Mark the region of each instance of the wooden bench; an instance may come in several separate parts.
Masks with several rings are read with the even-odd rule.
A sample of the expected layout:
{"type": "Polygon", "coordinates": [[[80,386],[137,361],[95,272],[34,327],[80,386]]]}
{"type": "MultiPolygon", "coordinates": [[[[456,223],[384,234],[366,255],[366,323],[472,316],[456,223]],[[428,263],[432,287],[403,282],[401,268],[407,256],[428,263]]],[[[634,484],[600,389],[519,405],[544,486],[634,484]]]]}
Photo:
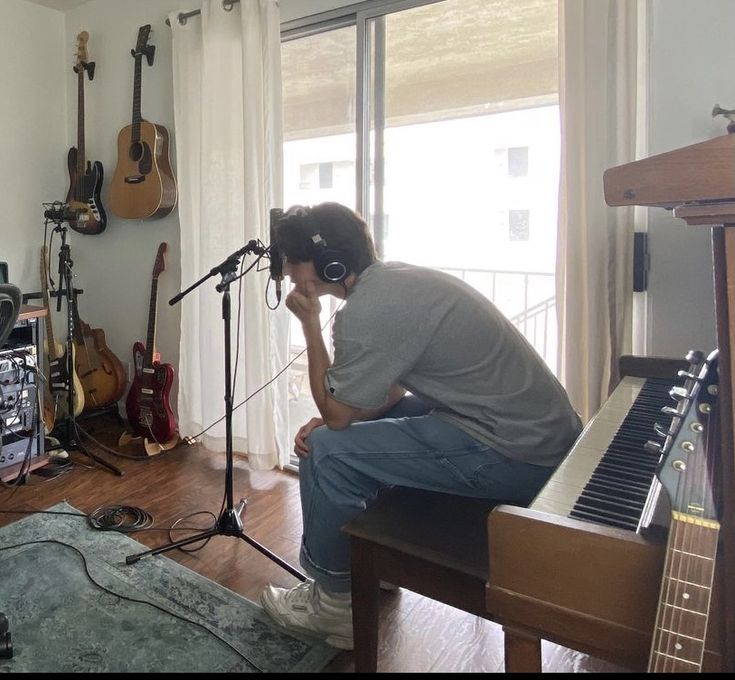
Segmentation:
{"type": "Polygon", "coordinates": [[[379,584],[380,580],[404,587],[430,598],[491,621],[495,620],[486,608],[486,583],[488,579],[488,550],[487,517],[495,502],[400,487],[395,487],[383,491],[372,505],[342,529],[351,536],[354,657],[356,672],[377,672],[379,584]]]}

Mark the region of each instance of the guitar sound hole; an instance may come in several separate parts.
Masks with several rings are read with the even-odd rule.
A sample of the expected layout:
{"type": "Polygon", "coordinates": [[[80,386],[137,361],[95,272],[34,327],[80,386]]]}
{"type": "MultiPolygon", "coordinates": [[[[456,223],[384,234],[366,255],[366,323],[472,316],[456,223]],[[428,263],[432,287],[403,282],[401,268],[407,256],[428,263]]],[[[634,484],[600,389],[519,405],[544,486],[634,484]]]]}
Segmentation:
{"type": "Polygon", "coordinates": [[[144,151],[144,145],[140,142],[136,142],[131,144],[129,150],[129,156],[130,160],[137,163],[143,157],[144,151]]]}

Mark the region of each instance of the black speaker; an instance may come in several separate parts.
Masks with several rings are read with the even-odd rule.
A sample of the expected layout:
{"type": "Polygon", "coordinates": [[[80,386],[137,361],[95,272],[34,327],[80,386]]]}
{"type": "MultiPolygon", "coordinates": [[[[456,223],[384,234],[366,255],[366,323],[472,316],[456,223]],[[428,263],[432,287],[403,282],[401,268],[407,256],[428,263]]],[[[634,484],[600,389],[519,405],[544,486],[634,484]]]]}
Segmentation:
{"type": "Polygon", "coordinates": [[[351,272],[351,268],[349,264],[349,259],[343,251],[329,248],[326,242],[318,232],[312,238],[313,246],[313,262],[315,266],[316,272],[320,279],[329,283],[339,283],[345,280],[351,272]]]}

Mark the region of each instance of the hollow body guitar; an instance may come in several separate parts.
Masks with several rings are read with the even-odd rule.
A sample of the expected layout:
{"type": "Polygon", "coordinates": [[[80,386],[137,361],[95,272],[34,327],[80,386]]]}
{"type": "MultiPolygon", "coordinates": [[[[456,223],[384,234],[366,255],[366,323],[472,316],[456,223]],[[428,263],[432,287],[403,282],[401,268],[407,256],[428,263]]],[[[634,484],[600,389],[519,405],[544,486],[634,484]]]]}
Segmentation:
{"type": "Polygon", "coordinates": [[[108,407],[116,403],[123,395],[127,386],[125,371],[118,357],[107,347],[104,330],[100,328],[93,329],[80,318],[75,304],[73,340],[75,359],[75,370],[84,391],[84,411],[108,407]]]}
{"type": "Polygon", "coordinates": [[[110,206],[114,214],[122,218],[137,219],[164,217],[172,211],[177,201],[177,187],[170,161],[169,133],[165,127],[144,120],[141,115],[141,74],[142,56],[147,56],[148,64],[152,66],[155,47],[147,45],[151,25],[140,26],[136,48],[131,51],[135,61],[132,123],[120,131],[117,142],[117,164],[111,185],[110,206]]]}
{"type": "Polygon", "coordinates": [[[158,444],[163,445],[176,437],[177,426],[170,404],[170,392],[174,376],[174,370],[171,364],[159,362],[154,356],[158,277],[165,268],[164,256],[167,249],[167,243],[161,243],[158,250],[152,277],[147,338],[146,344],[135,342],[133,349],[134,378],[126,399],[126,410],[130,426],[136,436],[154,439],[158,444]]]}

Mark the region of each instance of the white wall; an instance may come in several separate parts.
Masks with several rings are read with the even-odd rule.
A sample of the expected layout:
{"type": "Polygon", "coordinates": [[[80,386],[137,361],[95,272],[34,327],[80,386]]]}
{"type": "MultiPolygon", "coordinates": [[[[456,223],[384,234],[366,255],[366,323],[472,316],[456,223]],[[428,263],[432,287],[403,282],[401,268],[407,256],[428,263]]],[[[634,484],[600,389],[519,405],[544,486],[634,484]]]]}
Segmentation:
{"type": "Polygon", "coordinates": [[[61,56],[64,52],[63,13],[28,3],[23,0],[3,0],[0,10],[0,58],[2,97],[0,113],[0,185],[3,189],[0,219],[0,260],[9,262],[10,278],[26,292],[37,291],[40,287],[40,272],[39,257],[44,234],[42,202],[63,200],[67,189],[65,127],[67,111],[61,56]]]}
{"type": "MultiPolygon", "coordinates": [[[[117,161],[117,135],[121,129],[132,122],[132,101],[134,60],[130,53],[136,44],[139,26],[151,24],[150,44],[156,47],[153,67],[142,61],[141,112],[143,118],[167,128],[172,137],[171,161],[175,166],[175,132],[174,127],[170,28],[165,23],[168,12],[182,8],[182,0],[93,0],[67,12],[63,55],[73,55],[77,41],[76,37],[81,30],[89,31],[88,59],[96,64],[94,79],[85,81],[85,131],[87,160],[102,162],[105,177],[101,197],[109,218],[106,230],[100,235],[85,235],[70,231],[77,286],[85,291],[79,300],[80,315],[91,326],[104,328],[108,345],[127,367],[130,362],[133,342],[146,340],[152,270],[159,243],[168,243],[167,269],[159,278],[156,346],[163,361],[178,366],[179,348],[179,308],[166,303],[180,288],[179,224],[176,210],[163,219],[130,220],[117,217],[110,211],[110,188],[117,161]]],[[[76,145],[77,125],[77,80],[72,68],[73,58],[67,57],[63,68],[69,107],[64,147],[76,145]]],[[[171,403],[175,405],[177,385],[175,381],[171,403]]]]}
{"type": "MultiPolygon", "coordinates": [[[[735,42],[732,29],[735,25],[735,3],[730,0],[652,0],[650,17],[651,43],[649,82],[649,156],[710,139],[726,133],[726,120],[711,118],[711,109],[718,103],[725,108],[735,108],[735,79],[731,70],[735,60],[735,42]]],[[[649,234],[652,266],[650,274],[649,311],[650,355],[683,357],[688,349],[700,349],[707,352],[716,346],[713,294],[710,227],[689,227],[663,209],[651,209],[649,213],[649,234]]]]}

